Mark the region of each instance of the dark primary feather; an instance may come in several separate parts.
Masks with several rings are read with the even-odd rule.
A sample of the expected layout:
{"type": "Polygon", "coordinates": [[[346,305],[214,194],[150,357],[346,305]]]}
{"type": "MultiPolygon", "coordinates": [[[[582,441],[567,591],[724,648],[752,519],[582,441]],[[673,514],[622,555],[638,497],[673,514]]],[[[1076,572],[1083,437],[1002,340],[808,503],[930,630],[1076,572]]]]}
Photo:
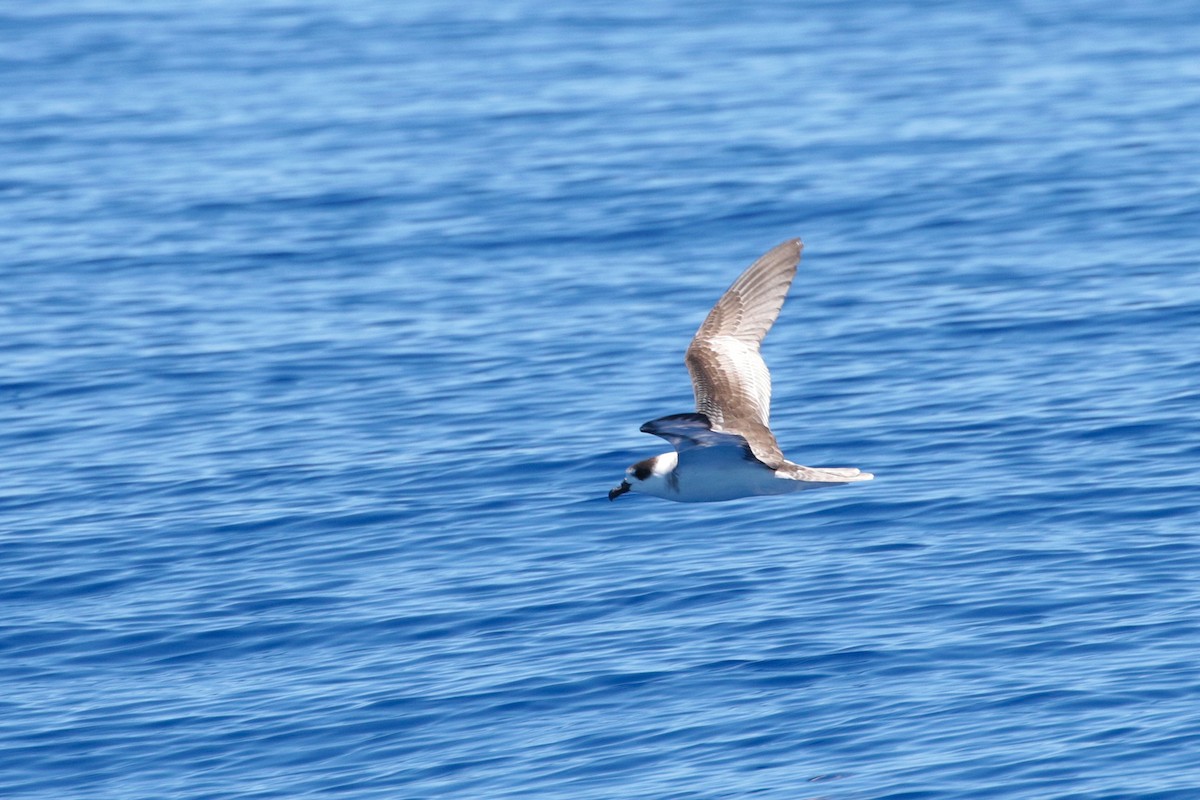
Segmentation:
{"type": "Polygon", "coordinates": [[[676,451],[680,452],[697,447],[736,447],[744,449],[748,446],[744,438],[738,434],[714,431],[707,417],[699,413],[684,413],[663,417],[644,423],[639,430],[661,437],[670,442],[676,451]]]}

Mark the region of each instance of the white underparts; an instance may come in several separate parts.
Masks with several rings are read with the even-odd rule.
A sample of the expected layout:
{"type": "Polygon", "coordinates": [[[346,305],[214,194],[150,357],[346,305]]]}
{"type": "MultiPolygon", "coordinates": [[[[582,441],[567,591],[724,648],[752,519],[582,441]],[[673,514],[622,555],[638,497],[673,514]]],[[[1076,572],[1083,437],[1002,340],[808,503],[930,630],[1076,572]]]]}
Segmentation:
{"type": "Polygon", "coordinates": [[[760,462],[746,458],[744,449],[732,447],[698,447],[685,450],[681,455],[674,452],[663,453],[654,459],[651,474],[641,481],[630,480],[632,491],[680,502],[715,502],[751,496],[783,494],[841,484],[837,482],[814,482],[794,480],[777,476],[774,471],[760,462]]]}

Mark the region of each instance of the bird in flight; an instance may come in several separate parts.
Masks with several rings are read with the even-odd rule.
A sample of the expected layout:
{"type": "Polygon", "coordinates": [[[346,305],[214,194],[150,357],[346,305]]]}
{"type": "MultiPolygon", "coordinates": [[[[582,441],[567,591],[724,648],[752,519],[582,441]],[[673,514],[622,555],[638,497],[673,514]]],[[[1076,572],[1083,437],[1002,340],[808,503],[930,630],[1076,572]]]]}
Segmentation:
{"type": "Polygon", "coordinates": [[[696,401],[696,412],[670,415],[646,423],[639,429],[667,440],[674,450],[631,464],[620,484],[607,493],[611,501],[630,491],[681,502],[716,502],[757,495],[773,495],[869,480],[874,476],[855,468],[802,466],[786,460],[769,426],[771,385],[769,371],[760,354],[760,343],[775,321],[797,270],[803,243],[792,239],[775,247],[747,268],[716,303],[693,338],[685,357],[696,401]]]}

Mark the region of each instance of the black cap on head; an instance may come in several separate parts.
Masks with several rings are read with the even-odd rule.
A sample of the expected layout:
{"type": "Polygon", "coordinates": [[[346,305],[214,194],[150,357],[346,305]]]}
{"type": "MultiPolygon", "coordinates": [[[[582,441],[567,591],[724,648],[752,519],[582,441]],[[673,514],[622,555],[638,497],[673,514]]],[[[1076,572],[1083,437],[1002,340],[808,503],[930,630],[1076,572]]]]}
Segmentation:
{"type": "Polygon", "coordinates": [[[630,468],[634,477],[641,482],[648,479],[653,472],[653,465],[657,457],[653,457],[639,462],[635,464],[630,468]]]}

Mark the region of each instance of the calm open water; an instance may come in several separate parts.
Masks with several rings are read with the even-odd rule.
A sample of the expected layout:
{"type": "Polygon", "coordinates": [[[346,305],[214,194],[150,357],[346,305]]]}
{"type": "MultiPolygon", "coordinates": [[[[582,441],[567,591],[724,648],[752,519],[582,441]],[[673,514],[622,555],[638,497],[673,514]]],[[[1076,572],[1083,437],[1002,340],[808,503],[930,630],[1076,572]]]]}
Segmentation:
{"type": "Polygon", "coordinates": [[[289,0],[285,2],[41,0],[0,9],[0,609],[0,793],[7,798],[359,798],[1180,799],[1200,798],[1200,421],[1200,21],[1191,2],[608,3],[289,0]],[[682,349],[715,298],[762,251],[792,235],[808,244],[799,279],[764,352],[775,374],[774,427],[792,459],[873,470],[874,483],[803,495],[688,507],[644,497],[604,498],[629,463],[663,450],[638,424],[692,407],[682,349]]]}

